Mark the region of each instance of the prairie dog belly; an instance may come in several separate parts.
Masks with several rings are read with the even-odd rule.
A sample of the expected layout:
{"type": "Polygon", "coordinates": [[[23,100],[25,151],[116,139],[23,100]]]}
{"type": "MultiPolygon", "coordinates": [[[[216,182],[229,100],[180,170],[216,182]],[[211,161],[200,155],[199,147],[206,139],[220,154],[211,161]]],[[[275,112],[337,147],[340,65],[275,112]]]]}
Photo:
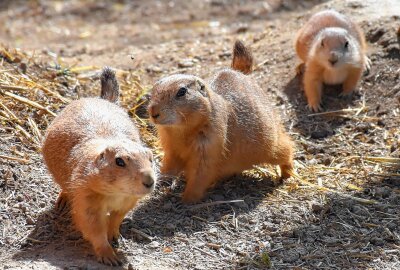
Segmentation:
{"type": "Polygon", "coordinates": [[[341,84],[344,82],[348,75],[348,70],[345,68],[342,68],[338,69],[325,69],[323,75],[323,80],[325,84],[329,84],[334,85],[341,84]]]}

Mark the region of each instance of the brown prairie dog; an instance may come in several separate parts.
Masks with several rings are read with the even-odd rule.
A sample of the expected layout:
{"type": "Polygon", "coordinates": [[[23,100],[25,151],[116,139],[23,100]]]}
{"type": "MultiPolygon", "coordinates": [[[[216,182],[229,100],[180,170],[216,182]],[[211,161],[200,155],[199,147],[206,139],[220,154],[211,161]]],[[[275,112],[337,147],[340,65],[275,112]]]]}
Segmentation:
{"type": "Polygon", "coordinates": [[[328,84],[342,84],[343,90],[343,95],[351,93],[355,88],[361,77],[364,68],[368,70],[370,67],[370,61],[366,55],[366,43],[364,35],[359,26],[346,16],[333,10],[326,10],[314,14],[298,32],[295,45],[297,54],[301,60],[305,63],[305,68],[303,80],[304,88],[308,103],[308,107],[313,111],[321,111],[321,100],[323,83],[328,84]]]}
{"type": "Polygon", "coordinates": [[[185,203],[196,202],[202,199],[207,189],[220,180],[241,172],[257,164],[267,163],[279,165],[284,178],[288,177],[293,167],[293,143],[283,127],[278,116],[268,103],[268,97],[250,76],[246,76],[241,72],[248,72],[252,64],[251,53],[238,41],[234,49],[232,69],[227,69],[217,72],[208,84],[196,76],[179,74],[163,78],[154,85],[149,107],[149,112],[152,122],[156,125],[164,153],[161,170],[162,174],[175,175],[184,172],[186,179],[186,187],[182,197],[185,203]]]}
{"type": "Polygon", "coordinates": [[[118,101],[119,87],[114,72],[106,67],[101,74],[102,90],[101,98],[85,98],[71,102],[54,120],[47,130],[42,150],[45,162],[54,179],[61,187],[61,191],[56,206],[61,209],[67,203],[71,204],[73,221],[77,228],[92,245],[99,261],[109,265],[117,265],[121,264],[110,243],[119,239],[119,227],[127,212],[134,207],[138,200],[152,191],[156,180],[152,164],[152,152],[143,145],[140,139],[138,130],[125,111],[114,103],[118,101]]]}

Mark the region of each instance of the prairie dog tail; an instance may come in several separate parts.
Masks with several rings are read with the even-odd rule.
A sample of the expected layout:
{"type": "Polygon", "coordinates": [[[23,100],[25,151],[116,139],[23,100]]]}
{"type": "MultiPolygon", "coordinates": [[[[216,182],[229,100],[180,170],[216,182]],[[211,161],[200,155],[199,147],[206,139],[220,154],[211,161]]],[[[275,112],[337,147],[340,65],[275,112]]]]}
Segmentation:
{"type": "Polygon", "coordinates": [[[233,52],[233,56],[232,63],[231,65],[232,69],[242,72],[244,74],[249,74],[252,72],[253,68],[253,58],[251,50],[242,43],[241,41],[237,40],[234,45],[233,52]]]}
{"type": "Polygon", "coordinates": [[[112,69],[108,67],[104,67],[100,77],[101,81],[101,93],[100,97],[104,99],[114,103],[118,103],[119,101],[119,85],[115,75],[115,73],[112,69]]]}

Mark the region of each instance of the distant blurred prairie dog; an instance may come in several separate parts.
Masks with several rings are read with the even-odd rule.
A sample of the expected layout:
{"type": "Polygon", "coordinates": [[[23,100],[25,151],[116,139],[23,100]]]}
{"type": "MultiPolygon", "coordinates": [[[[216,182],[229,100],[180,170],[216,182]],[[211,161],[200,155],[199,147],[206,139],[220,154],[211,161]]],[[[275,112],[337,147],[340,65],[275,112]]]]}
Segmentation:
{"type": "MultiPolygon", "coordinates": [[[[308,101],[308,107],[313,111],[321,111],[321,100],[323,83],[328,84],[343,84],[343,95],[351,93],[355,88],[362,75],[363,69],[369,70],[371,62],[366,55],[366,43],[364,35],[359,26],[346,16],[333,10],[326,10],[314,14],[298,32],[295,45],[297,54],[301,60],[305,63],[305,68],[303,80],[305,93],[308,101]]],[[[298,67],[298,70],[302,69],[298,67]]]]}
{"type": "Polygon", "coordinates": [[[251,71],[253,59],[249,50],[240,42],[235,42],[232,69],[225,69],[216,73],[209,85],[197,76],[179,74],[166,77],[157,82],[153,88],[149,108],[149,112],[152,122],[156,125],[162,147],[165,153],[161,170],[162,174],[175,175],[184,172],[187,182],[183,197],[183,201],[187,203],[196,202],[202,199],[207,189],[220,180],[241,172],[257,164],[267,163],[279,165],[284,178],[289,177],[290,173],[293,168],[293,142],[285,131],[278,116],[270,105],[267,96],[251,77],[243,74],[251,71]]]}
{"type": "Polygon", "coordinates": [[[45,162],[54,179],[62,189],[56,204],[57,208],[62,208],[68,201],[71,205],[73,220],[77,228],[92,245],[99,261],[109,265],[120,265],[121,263],[110,244],[113,241],[118,240],[120,224],[128,211],[133,208],[138,200],[153,190],[156,180],[152,165],[152,152],[143,145],[140,139],[138,130],[125,111],[114,103],[118,102],[119,88],[118,83],[112,70],[105,68],[102,73],[101,78],[102,89],[101,98],[85,98],[71,102],[54,120],[48,128],[42,149],[45,162]]]}

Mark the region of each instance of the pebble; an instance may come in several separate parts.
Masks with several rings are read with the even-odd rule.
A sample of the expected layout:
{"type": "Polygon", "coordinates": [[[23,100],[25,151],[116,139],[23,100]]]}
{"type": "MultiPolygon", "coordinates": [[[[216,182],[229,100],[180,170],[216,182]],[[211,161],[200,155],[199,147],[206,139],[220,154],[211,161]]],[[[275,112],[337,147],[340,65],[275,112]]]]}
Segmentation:
{"type": "Polygon", "coordinates": [[[330,132],[326,130],[321,130],[317,131],[313,131],[311,134],[311,138],[314,139],[322,139],[328,137],[330,134],[330,132]]]}
{"type": "Polygon", "coordinates": [[[153,241],[148,245],[150,248],[154,248],[155,250],[155,248],[159,248],[161,244],[157,241],[153,241]]]}
{"type": "Polygon", "coordinates": [[[35,222],[32,217],[28,216],[27,217],[26,219],[27,225],[34,225],[35,223],[35,222]]]}
{"type": "Polygon", "coordinates": [[[175,225],[171,223],[168,223],[165,225],[166,229],[173,230],[177,229],[176,228],[176,225],[175,225]]]}
{"type": "Polygon", "coordinates": [[[163,209],[167,210],[171,209],[173,205],[171,201],[167,201],[162,207],[163,207],[163,209]]]}
{"type": "Polygon", "coordinates": [[[216,229],[218,228],[211,228],[209,231],[210,234],[216,234],[218,230],[216,229]]]}
{"type": "Polygon", "coordinates": [[[323,205],[319,204],[313,204],[311,208],[312,208],[312,210],[314,213],[318,213],[322,211],[323,209],[323,205]]]}
{"type": "Polygon", "coordinates": [[[194,66],[194,62],[192,60],[188,59],[184,59],[182,60],[178,63],[178,67],[181,68],[185,68],[192,67],[194,66]]]}
{"type": "Polygon", "coordinates": [[[292,252],[294,251],[290,252],[286,252],[286,254],[284,254],[283,258],[283,262],[288,263],[293,263],[297,261],[300,257],[300,254],[296,252],[292,252]]]}
{"type": "Polygon", "coordinates": [[[155,73],[160,73],[164,70],[162,68],[157,66],[152,65],[146,68],[146,70],[147,72],[152,73],[152,72],[155,73]]]}

